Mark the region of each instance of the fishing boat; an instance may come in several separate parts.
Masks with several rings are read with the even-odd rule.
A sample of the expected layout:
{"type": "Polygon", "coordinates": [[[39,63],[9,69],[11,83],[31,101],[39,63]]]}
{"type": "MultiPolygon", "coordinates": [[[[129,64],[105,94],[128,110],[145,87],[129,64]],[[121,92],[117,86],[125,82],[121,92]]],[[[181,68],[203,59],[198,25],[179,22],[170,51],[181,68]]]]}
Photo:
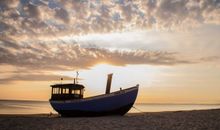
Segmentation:
{"type": "Polygon", "coordinates": [[[85,87],[81,84],[78,84],[77,79],[78,78],[74,78],[74,82],[73,83],[65,84],[61,84],[63,83],[51,85],[52,89],[50,103],[54,110],[58,112],[61,116],[66,117],[77,117],[98,116],[119,115],[123,115],[127,113],[133,105],[136,99],[138,91],[139,85],[137,84],[136,86],[125,89],[120,89],[119,91],[111,92],[110,91],[112,79],[112,74],[108,74],[106,89],[106,90],[105,94],[84,98],[83,96],[85,87]]]}

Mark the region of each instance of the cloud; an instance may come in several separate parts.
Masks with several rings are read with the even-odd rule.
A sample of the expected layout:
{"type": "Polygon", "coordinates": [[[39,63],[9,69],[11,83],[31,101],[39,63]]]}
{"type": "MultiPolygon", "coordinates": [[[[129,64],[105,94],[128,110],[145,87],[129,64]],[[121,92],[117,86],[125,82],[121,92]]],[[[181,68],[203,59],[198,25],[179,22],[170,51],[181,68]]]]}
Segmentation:
{"type": "MultiPolygon", "coordinates": [[[[175,30],[189,28],[198,26],[202,24],[220,24],[220,2],[217,0],[158,0],[138,1],[116,0],[108,1],[76,0],[70,0],[66,1],[60,0],[1,0],[0,3],[0,66],[5,65],[10,65],[19,68],[23,67],[28,70],[36,70],[40,71],[51,70],[72,70],[80,68],[88,68],[102,62],[120,66],[131,64],[169,65],[188,64],[193,62],[184,58],[178,53],[163,51],[137,50],[115,50],[113,51],[95,46],[96,47],[83,47],[78,44],[70,42],[66,43],[61,40],[53,41],[54,37],[58,38],[64,36],[69,36],[82,35],[94,33],[104,33],[140,29],[149,29],[154,28],[164,30],[175,30]]],[[[18,80],[16,77],[22,80],[28,80],[28,74],[32,75],[31,71],[30,73],[20,76],[12,77],[4,80],[18,80]]],[[[55,78],[49,75],[35,74],[32,77],[40,78],[41,77],[55,78]]]]}
{"type": "Polygon", "coordinates": [[[9,0],[1,0],[0,5],[1,18],[0,21],[0,33],[2,36],[15,37],[19,37],[24,36],[29,37],[33,36],[34,37],[50,35],[51,33],[58,33],[64,35],[71,34],[78,35],[92,33],[98,33],[118,31],[133,29],[148,29],[152,28],[172,30],[189,28],[203,24],[220,24],[220,2],[217,0],[200,0],[196,1],[192,0],[159,0],[137,1],[115,0],[111,1],[73,0],[66,1],[58,0],[51,0],[47,1],[41,0],[23,0],[19,1],[9,0]]]}
{"type": "Polygon", "coordinates": [[[1,64],[0,67],[0,74],[1,72],[0,79],[0,84],[14,83],[12,82],[17,81],[57,81],[61,79],[61,77],[65,80],[71,80],[74,78],[72,77],[61,75],[53,71],[48,70],[34,69],[27,68],[26,66],[17,66],[6,64],[1,64]]]}
{"type": "Polygon", "coordinates": [[[220,56],[206,56],[208,57],[204,57],[200,58],[200,61],[205,62],[211,62],[216,61],[220,61],[220,56]]]}
{"type": "Polygon", "coordinates": [[[164,65],[172,65],[186,63],[191,63],[189,61],[179,58],[177,53],[164,52],[160,51],[155,51],[137,50],[129,51],[117,50],[111,51],[107,49],[99,48],[88,48],[82,47],[78,44],[65,43],[59,44],[61,43],[45,43],[23,44],[18,44],[11,41],[1,41],[0,52],[0,64],[7,64],[16,66],[25,67],[28,69],[53,70],[71,69],[80,68],[88,68],[92,66],[101,62],[106,62],[110,64],[117,65],[121,66],[131,64],[141,64],[164,65]]]}
{"type": "Polygon", "coordinates": [[[73,78],[66,76],[61,75],[49,74],[41,74],[43,73],[36,74],[28,73],[24,74],[20,74],[22,72],[18,72],[20,73],[18,74],[13,74],[13,76],[4,78],[0,78],[0,84],[4,84],[15,81],[57,81],[61,79],[61,77],[65,80],[72,80],[73,78]]]}
{"type": "MultiPolygon", "coordinates": [[[[95,46],[86,46],[82,47],[76,43],[60,43],[48,42],[46,43],[41,41],[34,43],[17,43],[11,39],[0,40],[0,73],[2,74],[0,77],[0,84],[2,84],[14,81],[40,81],[59,80],[60,75],[55,75],[50,72],[61,71],[66,71],[80,69],[88,69],[93,66],[100,63],[106,63],[111,64],[117,66],[121,66],[139,64],[160,65],[164,65],[169,66],[181,64],[189,64],[194,63],[188,60],[182,58],[178,53],[172,52],[158,51],[136,50],[110,50],[102,48],[95,46]]],[[[71,79],[68,77],[63,77],[66,79],[71,79]]]]}
{"type": "Polygon", "coordinates": [[[60,19],[67,23],[68,23],[70,19],[69,20],[69,15],[67,11],[66,10],[61,8],[62,9],[56,9],[55,17],[60,19]]]}

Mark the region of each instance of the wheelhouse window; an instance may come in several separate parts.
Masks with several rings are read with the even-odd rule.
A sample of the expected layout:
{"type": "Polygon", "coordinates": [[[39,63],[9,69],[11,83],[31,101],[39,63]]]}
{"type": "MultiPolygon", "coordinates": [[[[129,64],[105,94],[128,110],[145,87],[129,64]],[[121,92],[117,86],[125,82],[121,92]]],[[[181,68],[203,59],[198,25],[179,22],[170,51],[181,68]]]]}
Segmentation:
{"type": "Polygon", "coordinates": [[[69,88],[63,88],[62,91],[63,94],[69,94],[69,88]]]}
{"type": "Polygon", "coordinates": [[[52,90],[52,94],[59,94],[59,88],[53,88],[52,90]]]}

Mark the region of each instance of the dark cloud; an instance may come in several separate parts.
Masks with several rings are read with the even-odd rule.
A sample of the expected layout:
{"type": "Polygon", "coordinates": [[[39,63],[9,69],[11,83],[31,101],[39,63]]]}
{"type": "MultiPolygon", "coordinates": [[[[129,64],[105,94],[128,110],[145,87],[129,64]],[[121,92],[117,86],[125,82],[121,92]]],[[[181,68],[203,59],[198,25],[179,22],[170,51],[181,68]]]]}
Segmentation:
{"type": "Polygon", "coordinates": [[[2,21],[0,23],[0,34],[6,32],[4,31],[8,31],[10,28],[11,27],[2,21]]]}
{"type": "Polygon", "coordinates": [[[39,19],[40,12],[39,7],[34,5],[31,3],[30,2],[30,1],[25,0],[21,0],[17,7],[17,11],[21,17],[26,17],[30,18],[35,17],[33,18],[39,19]]]}
{"type": "Polygon", "coordinates": [[[67,23],[68,23],[70,19],[69,20],[69,15],[67,11],[66,10],[61,8],[62,9],[56,9],[55,11],[56,13],[55,14],[56,18],[58,18],[62,20],[67,23]]]}
{"type": "Polygon", "coordinates": [[[155,13],[157,18],[156,18],[159,23],[160,21],[160,26],[168,28],[174,26],[172,25],[177,25],[182,23],[186,18],[190,18],[186,15],[190,15],[187,13],[190,13],[186,5],[188,2],[188,0],[173,1],[171,0],[163,0],[159,3],[158,7],[159,6],[155,13]]]}

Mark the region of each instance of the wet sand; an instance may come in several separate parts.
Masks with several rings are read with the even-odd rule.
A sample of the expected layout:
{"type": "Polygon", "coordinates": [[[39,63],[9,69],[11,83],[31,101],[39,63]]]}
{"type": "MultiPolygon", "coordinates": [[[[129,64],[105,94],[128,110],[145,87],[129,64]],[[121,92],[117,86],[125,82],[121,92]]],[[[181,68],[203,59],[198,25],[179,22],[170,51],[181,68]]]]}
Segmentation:
{"type": "Polygon", "coordinates": [[[26,115],[0,115],[0,129],[3,130],[114,130],[112,129],[119,130],[220,130],[220,109],[213,110],[202,110],[186,111],[164,112],[147,113],[127,114],[124,116],[119,116],[97,117],[92,117],[70,118],[62,118],[57,115],[50,116],[46,114],[26,115]]]}

